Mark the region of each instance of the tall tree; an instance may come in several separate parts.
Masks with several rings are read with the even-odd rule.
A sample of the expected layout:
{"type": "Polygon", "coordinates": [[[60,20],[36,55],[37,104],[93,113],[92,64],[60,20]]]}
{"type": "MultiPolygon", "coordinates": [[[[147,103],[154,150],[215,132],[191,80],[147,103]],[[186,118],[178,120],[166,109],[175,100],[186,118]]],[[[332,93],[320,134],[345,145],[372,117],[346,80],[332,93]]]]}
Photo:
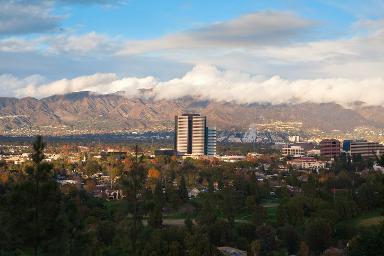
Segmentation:
{"type": "Polygon", "coordinates": [[[13,252],[17,249],[22,253],[32,255],[51,254],[60,255],[65,253],[64,226],[62,207],[62,196],[56,182],[53,178],[51,165],[43,160],[45,144],[41,136],[38,136],[33,144],[31,157],[33,161],[33,166],[27,167],[25,171],[27,174],[24,178],[12,184],[11,186],[0,199],[0,223],[1,229],[6,230],[2,240],[3,244],[0,244],[0,254],[8,255],[7,251],[13,252]]]}
{"type": "Polygon", "coordinates": [[[142,213],[142,199],[145,191],[146,171],[143,160],[143,155],[139,156],[139,150],[138,145],[135,145],[135,153],[134,158],[132,162],[132,167],[128,170],[125,171],[126,175],[123,179],[123,185],[126,194],[126,198],[132,207],[130,207],[131,211],[133,224],[132,231],[132,247],[135,254],[137,251],[137,241],[139,229],[139,225],[141,225],[142,213]]]}
{"type": "Polygon", "coordinates": [[[188,200],[188,192],[185,179],[184,175],[182,175],[180,180],[180,184],[178,190],[180,198],[185,202],[188,200]]]}

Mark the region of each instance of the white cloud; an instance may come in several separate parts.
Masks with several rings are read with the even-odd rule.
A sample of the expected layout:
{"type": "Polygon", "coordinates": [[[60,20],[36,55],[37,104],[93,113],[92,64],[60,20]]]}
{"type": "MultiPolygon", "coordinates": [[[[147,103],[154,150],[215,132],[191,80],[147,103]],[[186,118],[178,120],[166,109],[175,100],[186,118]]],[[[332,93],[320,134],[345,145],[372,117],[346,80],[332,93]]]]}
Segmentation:
{"type": "Polygon", "coordinates": [[[179,49],[228,48],[272,44],[283,44],[295,39],[314,25],[313,21],[303,19],[291,13],[279,12],[257,12],[244,15],[232,20],[217,23],[196,29],[168,35],[161,38],[149,40],[128,41],[125,47],[119,54],[126,55],[144,53],[164,50],[179,49]]]}
{"type": "MultiPolygon", "coordinates": [[[[259,74],[265,77],[272,77],[277,74],[290,80],[306,79],[310,80],[341,78],[354,81],[382,77],[384,68],[384,32],[383,21],[379,19],[373,20],[362,19],[353,25],[353,29],[338,38],[310,40],[311,28],[316,25],[313,21],[301,18],[291,13],[279,12],[255,12],[227,21],[216,23],[150,40],[133,41],[94,32],[79,34],[74,31],[28,37],[15,37],[0,39],[0,72],[22,75],[43,74],[51,78],[80,76],[84,74],[105,73],[129,74],[143,76],[152,75],[163,79],[178,76],[191,66],[203,64],[230,70],[238,70],[252,74],[259,74]]],[[[48,6],[49,1],[43,2],[48,6]]]]}
{"type": "Polygon", "coordinates": [[[22,96],[33,96],[34,92],[29,91],[29,88],[32,87],[39,86],[39,84],[42,84],[47,81],[45,81],[44,77],[43,77],[39,75],[34,75],[26,77],[22,79],[20,79],[10,74],[4,74],[0,75],[0,82],[1,96],[19,96],[18,93],[20,90],[22,96]]]}
{"type": "Polygon", "coordinates": [[[33,40],[27,40],[22,38],[10,37],[12,38],[8,38],[1,40],[0,41],[0,52],[23,52],[34,51],[38,48],[39,44],[37,41],[33,40]]]}
{"type": "Polygon", "coordinates": [[[63,55],[75,57],[84,56],[92,57],[109,55],[113,55],[121,47],[121,43],[118,37],[113,38],[103,34],[99,34],[95,32],[91,32],[84,34],[78,35],[68,32],[65,33],[39,36],[32,39],[27,39],[20,37],[11,37],[0,40],[0,52],[39,52],[45,55],[63,55]]]}
{"type": "Polygon", "coordinates": [[[77,91],[87,90],[102,94],[107,93],[113,93],[117,91],[125,91],[128,97],[138,97],[142,96],[140,89],[151,89],[147,95],[156,99],[173,99],[186,96],[190,96],[202,99],[222,101],[232,101],[243,104],[260,103],[270,103],[274,104],[311,102],[318,103],[336,102],[345,106],[349,106],[356,102],[364,102],[370,105],[384,106],[384,95],[380,92],[384,91],[384,81],[383,77],[364,79],[345,79],[337,78],[305,80],[287,80],[277,76],[266,79],[246,73],[232,70],[221,70],[209,65],[200,65],[195,67],[181,78],[177,78],[162,82],[152,77],[139,78],[135,77],[126,77],[120,78],[114,74],[95,74],[91,76],[84,76],[71,79],[64,79],[46,83],[39,77],[32,79],[31,77],[18,80],[13,77],[0,76],[0,87],[8,84],[7,79],[11,81],[13,91],[15,95],[40,97],[77,91]]]}
{"type": "Polygon", "coordinates": [[[95,32],[91,32],[81,35],[75,35],[67,33],[53,36],[45,36],[38,39],[43,44],[47,46],[45,50],[45,54],[62,54],[83,55],[91,53],[98,55],[113,54],[119,47],[119,43],[117,38],[112,38],[104,34],[99,34],[95,32]]]}
{"type": "Polygon", "coordinates": [[[9,35],[25,34],[52,31],[57,29],[62,18],[58,16],[52,15],[52,4],[48,1],[40,1],[42,2],[34,1],[18,1],[4,0],[0,5],[0,34],[9,35]]]}
{"type": "MultiPolygon", "coordinates": [[[[110,73],[104,74],[96,74],[89,76],[83,76],[72,79],[63,79],[48,83],[38,85],[34,83],[29,83],[28,81],[24,81],[25,84],[24,87],[19,88],[15,91],[17,96],[28,96],[41,97],[48,96],[56,94],[64,94],[77,91],[90,90],[90,91],[95,90],[95,92],[104,87],[117,80],[117,75],[110,73]]],[[[109,90],[105,87],[106,91],[109,90]]]]}

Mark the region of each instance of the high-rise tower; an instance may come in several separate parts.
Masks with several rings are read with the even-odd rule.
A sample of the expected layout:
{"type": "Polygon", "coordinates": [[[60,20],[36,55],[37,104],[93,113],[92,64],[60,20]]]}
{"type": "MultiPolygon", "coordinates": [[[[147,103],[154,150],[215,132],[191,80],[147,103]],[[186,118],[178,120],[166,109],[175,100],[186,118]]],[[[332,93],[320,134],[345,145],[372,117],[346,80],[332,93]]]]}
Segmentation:
{"type": "Polygon", "coordinates": [[[184,114],[180,116],[175,116],[175,151],[177,155],[193,155],[197,156],[202,155],[212,155],[216,154],[216,129],[209,129],[207,126],[207,121],[205,116],[201,116],[198,114],[184,114]]]}

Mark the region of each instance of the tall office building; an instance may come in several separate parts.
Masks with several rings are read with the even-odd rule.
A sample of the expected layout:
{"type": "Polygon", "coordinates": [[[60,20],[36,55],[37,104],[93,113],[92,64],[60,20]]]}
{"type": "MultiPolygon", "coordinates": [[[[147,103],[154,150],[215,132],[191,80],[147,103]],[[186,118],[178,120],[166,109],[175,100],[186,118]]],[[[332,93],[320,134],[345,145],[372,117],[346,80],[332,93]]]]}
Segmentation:
{"type": "Polygon", "coordinates": [[[320,153],[321,157],[328,158],[334,158],[339,156],[341,151],[341,145],[339,140],[333,139],[325,139],[320,142],[320,153]]]}
{"type": "Polygon", "coordinates": [[[216,149],[217,137],[216,128],[212,128],[206,127],[206,142],[205,155],[211,156],[215,156],[216,154],[216,149]]]}
{"type": "Polygon", "coordinates": [[[177,155],[192,155],[196,156],[203,155],[216,155],[216,130],[207,128],[207,121],[205,116],[201,116],[198,114],[184,114],[180,116],[175,116],[175,151],[177,155]]]}

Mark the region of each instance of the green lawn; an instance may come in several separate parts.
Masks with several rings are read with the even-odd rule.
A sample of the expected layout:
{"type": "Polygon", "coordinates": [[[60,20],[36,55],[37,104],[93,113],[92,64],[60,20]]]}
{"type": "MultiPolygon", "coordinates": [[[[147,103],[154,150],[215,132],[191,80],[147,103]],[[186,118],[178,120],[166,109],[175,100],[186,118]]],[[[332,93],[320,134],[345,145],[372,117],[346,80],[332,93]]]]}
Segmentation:
{"type": "Polygon", "coordinates": [[[266,222],[272,224],[276,222],[276,216],[278,207],[280,204],[278,200],[276,199],[271,199],[263,202],[262,205],[265,208],[266,212],[266,222]]]}
{"type": "Polygon", "coordinates": [[[364,227],[373,225],[377,225],[384,221],[384,216],[381,215],[382,211],[381,209],[377,209],[370,211],[371,212],[364,213],[356,217],[349,221],[351,224],[352,225],[356,227],[364,227]]]}
{"type": "Polygon", "coordinates": [[[381,215],[382,211],[381,209],[377,209],[372,211],[357,217],[353,222],[355,225],[356,226],[366,226],[377,225],[384,221],[384,216],[381,215]]]}
{"type": "Polygon", "coordinates": [[[378,225],[382,222],[384,221],[384,216],[375,216],[377,217],[373,217],[361,220],[358,224],[358,225],[363,226],[367,226],[378,225]]]}

